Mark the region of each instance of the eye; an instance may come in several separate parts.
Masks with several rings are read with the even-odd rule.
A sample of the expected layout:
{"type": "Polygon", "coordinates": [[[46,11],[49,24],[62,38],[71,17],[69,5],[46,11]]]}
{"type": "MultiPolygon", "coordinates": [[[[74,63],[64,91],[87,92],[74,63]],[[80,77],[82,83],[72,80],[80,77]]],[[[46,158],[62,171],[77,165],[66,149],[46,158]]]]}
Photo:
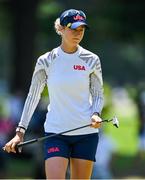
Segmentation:
{"type": "Polygon", "coordinates": [[[82,32],[84,31],[84,28],[82,27],[78,29],[77,30],[77,31],[82,32]]]}

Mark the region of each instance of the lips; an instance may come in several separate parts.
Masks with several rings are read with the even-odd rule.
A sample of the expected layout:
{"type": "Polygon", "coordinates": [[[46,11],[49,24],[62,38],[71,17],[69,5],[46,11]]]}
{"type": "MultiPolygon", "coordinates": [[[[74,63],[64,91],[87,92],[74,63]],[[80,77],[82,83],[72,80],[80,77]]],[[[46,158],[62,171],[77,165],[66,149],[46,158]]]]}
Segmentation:
{"type": "Polygon", "coordinates": [[[73,38],[74,40],[79,41],[81,39],[79,38],[73,38]]]}

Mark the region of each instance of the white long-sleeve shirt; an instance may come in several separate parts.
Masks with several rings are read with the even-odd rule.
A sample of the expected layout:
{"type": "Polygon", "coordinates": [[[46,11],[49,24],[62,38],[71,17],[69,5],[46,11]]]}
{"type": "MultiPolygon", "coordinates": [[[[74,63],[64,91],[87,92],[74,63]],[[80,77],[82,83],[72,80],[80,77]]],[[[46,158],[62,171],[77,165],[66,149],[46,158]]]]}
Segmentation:
{"type": "MultiPolygon", "coordinates": [[[[48,112],[46,116],[46,120],[44,126],[45,132],[50,132],[57,133],[61,132],[78,127],[91,123],[91,117],[94,112],[101,113],[103,106],[103,84],[101,66],[100,61],[98,56],[78,45],[78,50],[74,53],[70,54],[66,53],[59,47],[55,48],[50,52],[48,52],[38,58],[33,75],[31,84],[29,92],[27,97],[25,103],[23,111],[19,125],[27,129],[29,123],[39,101],[40,97],[45,85],[47,84],[48,88],[50,104],[48,106],[48,112]]],[[[81,129],[67,133],[67,135],[71,135],[88,134],[98,132],[98,130],[90,127],[85,128],[81,129]]]]}

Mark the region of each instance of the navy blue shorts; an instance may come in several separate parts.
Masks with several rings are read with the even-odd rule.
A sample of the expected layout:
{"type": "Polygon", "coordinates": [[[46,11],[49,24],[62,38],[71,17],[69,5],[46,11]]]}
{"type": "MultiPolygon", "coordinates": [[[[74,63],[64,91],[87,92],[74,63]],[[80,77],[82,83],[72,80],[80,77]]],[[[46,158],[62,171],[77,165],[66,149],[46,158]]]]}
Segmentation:
{"type": "MultiPolygon", "coordinates": [[[[52,157],[64,157],[69,159],[70,158],[75,158],[88,160],[95,161],[95,156],[97,148],[99,136],[98,137],[98,133],[92,133],[94,134],[80,135],[75,135],[71,136],[65,135],[58,135],[54,137],[51,137],[45,140],[44,146],[45,156],[45,160],[52,157]]],[[[50,135],[54,133],[52,133],[47,133],[44,135],[50,135]]]]}

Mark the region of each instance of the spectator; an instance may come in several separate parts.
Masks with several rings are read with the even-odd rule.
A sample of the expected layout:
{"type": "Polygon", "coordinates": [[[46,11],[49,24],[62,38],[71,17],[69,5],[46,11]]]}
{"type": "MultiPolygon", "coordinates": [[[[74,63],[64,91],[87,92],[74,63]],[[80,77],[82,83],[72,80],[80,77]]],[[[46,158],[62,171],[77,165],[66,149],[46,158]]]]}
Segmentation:
{"type": "Polygon", "coordinates": [[[93,171],[92,178],[95,179],[97,178],[102,179],[112,179],[113,177],[113,175],[111,171],[111,161],[113,153],[116,151],[116,144],[111,137],[108,136],[101,132],[100,135],[100,139],[99,144],[96,155],[96,163],[95,161],[93,171]]]}

